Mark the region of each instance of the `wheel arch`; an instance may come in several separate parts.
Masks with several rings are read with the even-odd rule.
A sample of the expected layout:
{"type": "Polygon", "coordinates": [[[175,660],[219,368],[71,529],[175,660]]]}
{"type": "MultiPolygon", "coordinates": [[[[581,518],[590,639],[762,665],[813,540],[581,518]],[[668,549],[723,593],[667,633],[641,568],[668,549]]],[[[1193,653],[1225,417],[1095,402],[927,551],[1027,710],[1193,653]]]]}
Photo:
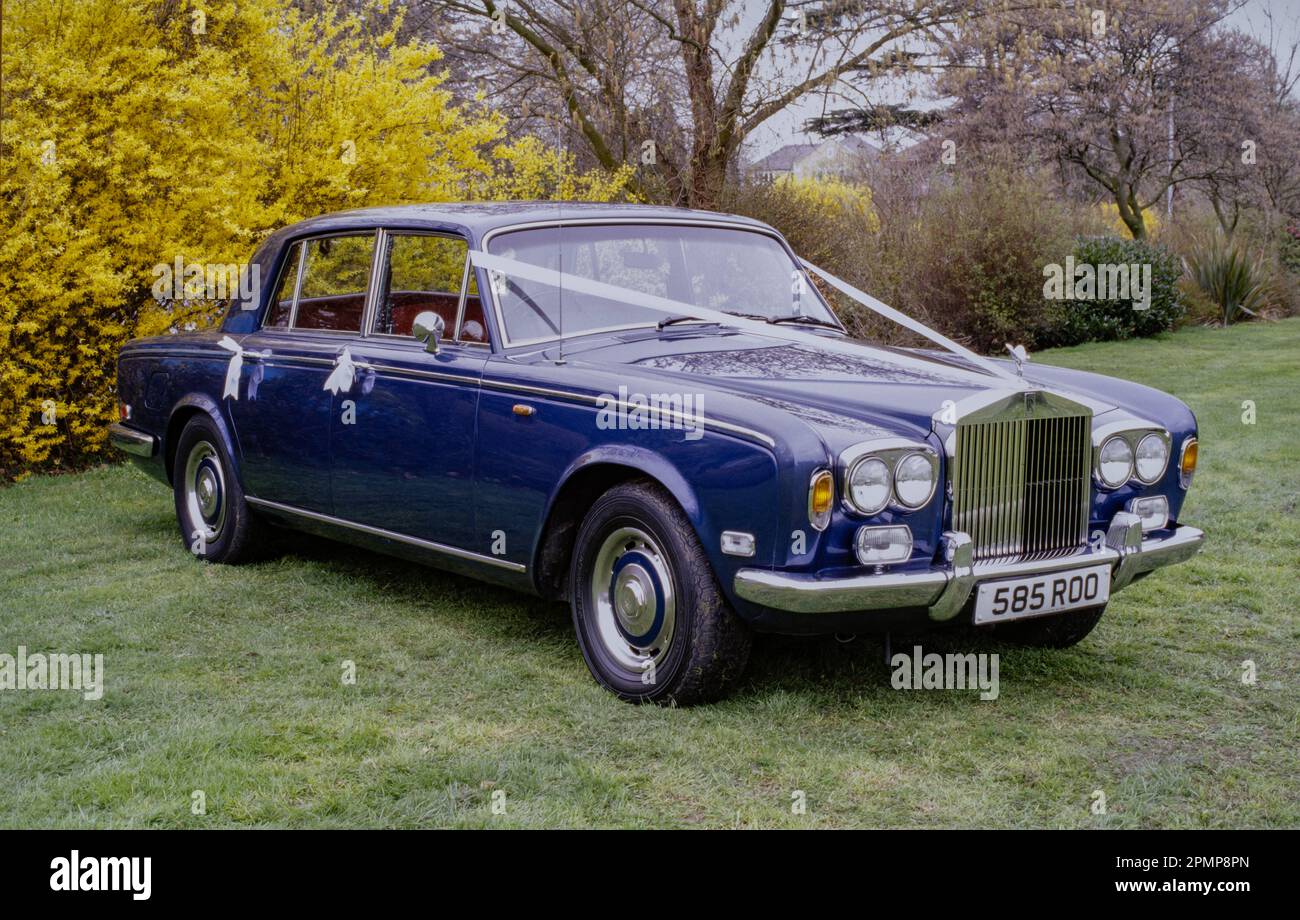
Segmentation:
{"type": "Polygon", "coordinates": [[[598,497],[618,484],[639,479],[649,480],[664,489],[678,504],[700,537],[701,511],[696,492],[673,465],[653,452],[624,447],[590,452],[577,459],[561,478],[548,503],[531,568],[536,590],[544,597],[559,599],[567,597],[568,566],[577,531],[587,510],[598,497]]]}
{"type": "Polygon", "coordinates": [[[209,397],[200,393],[191,393],[176,402],[169,417],[163,438],[162,449],[167,481],[174,485],[174,469],[177,445],[182,432],[191,419],[198,415],[206,415],[219,431],[236,476],[240,475],[238,455],[232,434],[217,403],[209,397]]]}

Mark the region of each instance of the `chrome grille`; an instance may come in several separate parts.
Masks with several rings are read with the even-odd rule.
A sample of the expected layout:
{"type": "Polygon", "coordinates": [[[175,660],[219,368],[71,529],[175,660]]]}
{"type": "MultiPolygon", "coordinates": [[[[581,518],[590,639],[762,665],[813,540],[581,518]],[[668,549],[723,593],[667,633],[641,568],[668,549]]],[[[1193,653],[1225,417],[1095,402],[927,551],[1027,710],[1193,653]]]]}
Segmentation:
{"type": "Polygon", "coordinates": [[[1086,544],[1090,493],[1091,461],[1091,413],[1079,406],[1081,413],[1035,416],[1032,409],[1017,412],[1018,417],[963,422],[957,425],[952,478],[953,528],[970,534],[976,559],[1045,557],[1071,552],[1086,544]]]}

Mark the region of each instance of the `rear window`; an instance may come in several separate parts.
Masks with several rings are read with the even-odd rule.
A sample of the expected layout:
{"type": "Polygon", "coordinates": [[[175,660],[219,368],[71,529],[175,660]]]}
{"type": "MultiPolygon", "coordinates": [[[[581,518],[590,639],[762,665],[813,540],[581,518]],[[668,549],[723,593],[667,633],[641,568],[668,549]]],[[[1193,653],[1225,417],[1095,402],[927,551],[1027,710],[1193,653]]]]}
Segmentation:
{"type": "Polygon", "coordinates": [[[317,238],[306,241],[306,255],[293,328],[315,330],[360,332],[373,257],[374,236],[366,235],[317,238]]]}

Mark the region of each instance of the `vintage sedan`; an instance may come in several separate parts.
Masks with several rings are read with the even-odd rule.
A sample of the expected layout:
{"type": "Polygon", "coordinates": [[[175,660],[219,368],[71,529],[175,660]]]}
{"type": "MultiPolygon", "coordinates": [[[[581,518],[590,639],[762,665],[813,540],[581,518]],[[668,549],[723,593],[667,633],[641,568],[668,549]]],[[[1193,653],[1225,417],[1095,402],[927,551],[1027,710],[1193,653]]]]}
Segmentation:
{"type": "Polygon", "coordinates": [[[643,206],[516,203],[382,207],[318,217],[272,233],[249,264],[252,294],[233,300],[219,329],[130,342],[118,359],[119,419],[110,440],[172,489],[181,536],[194,555],[225,564],[254,559],[270,525],[319,533],[569,603],[581,652],[596,680],[626,700],[686,704],[718,697],[742,674],[754,631],[854,634],[966,623],[1024,643],[1067,647],[1094,628],[1113,593],[1157,568],[1194,556],[1204,534],[1178,520],[1198,458],[1196,420],[1185,404],[1156,390],[1104,376],[973,354],[801,259],[772,227],[741,217],[643,206]],[[828,302],[835,289],[931,338],[936,348],[887,347],[850,339],[828,302]]]}

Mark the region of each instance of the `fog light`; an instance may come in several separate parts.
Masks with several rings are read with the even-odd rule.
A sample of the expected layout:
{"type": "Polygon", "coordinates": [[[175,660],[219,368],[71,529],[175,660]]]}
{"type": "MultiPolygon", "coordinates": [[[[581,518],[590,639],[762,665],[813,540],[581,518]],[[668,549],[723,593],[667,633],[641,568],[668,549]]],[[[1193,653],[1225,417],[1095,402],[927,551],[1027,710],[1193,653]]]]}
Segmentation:
{"type": "Polygon", "coordinates": [[[865,526],[858,529],[855,539],[855,550],[858,561],[865,565],[872,565],[901,562],[909,558],[912,551],[912,537],[909,526],[887,526],[869,527],[865,526]]]}
{"type": "Polygon", "coordinates": [[[1169,514],[1168,501],[1165,496],[1152,496],[1144,498],[1134,499],[1127,503],[1126,510],[1140,518],[1143,532],[1161,529],[1167,526],[1169,514]]]}

